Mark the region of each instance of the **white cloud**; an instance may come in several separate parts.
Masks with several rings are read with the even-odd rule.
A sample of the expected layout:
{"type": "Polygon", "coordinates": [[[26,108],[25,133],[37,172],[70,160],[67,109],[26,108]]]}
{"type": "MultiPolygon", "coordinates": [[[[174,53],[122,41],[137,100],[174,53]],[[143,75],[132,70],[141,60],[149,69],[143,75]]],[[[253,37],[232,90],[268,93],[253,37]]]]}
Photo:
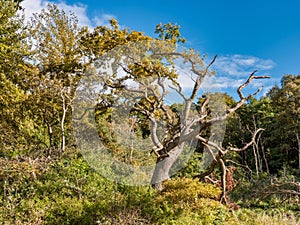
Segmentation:
{"type": "MultiPolygon", "coordinates": [[[[258,57],[242,55],[234,54],[236,55],[227,55],[218,57],[213,67],[216,71],[216,76],[206,77],[204,81],[200,86],[200,90],[202,93],[209,92],[220,92],[229,91],[234,93],[240,85],[244,83],[250,74],[255,70],[259,70],[258,74],[268,75],[270,70],[276,65],[272,60],[258,58],[258,57]]],[[[184,64],[179,61],[176,64],[176,68],[179,75],[178,81],[182,88],[184,92],[190,94],[194,85],[195,75],[191,71],[190,65],[184,64]]],[[[253,82],[244,90],[247,92],[254,93],[259,87],[264,87],[261,93],[264,94],[268,91],[270,87],[270,83],[274,82],[274,79],[260,79],[253,82]]]]}
{"type": "Polygon", "coordinates": [[[81,26],[89,26],[89,28],[92,24],[90,19],[88,18],[87,13],[87,6],[82,4],[75,4],[69,5],[62,1],[58,2],[41,0],[24,0],[20,5],[24,8],[24,12],[26,20],[29,20],[30,16],[31,18],[34,13],[40,13],[42,9],[47,7],[48,4],[53,4],[53,3],[57,4],[58,8],[62,9],[67,13],[72,12],[77,16],[78,20],[78,24],[81,26]]]}
{"type": "Polygon", "coordinates": [[[64,2],[61,2],[57,4],[58,8],[62,9],[66,12],[68,13],[71,12],[75,14],[78,20],[78,25],[82,26],[86,26],[90,27],[92,26],[92,22],[89,18],[87,14],[87,6],[82,4],[77,3],[79,4],[68,5],[64,2]]]}
{"type": "Polygon", "coordinates": [[[24,9],[25,17],[27,21],[31,16],[32,18],[33,13],[37,13],[41,11],[41,9],[45,7],[46,6],[48,2],[47,1],[37,0],[23,0],[25,1],[21,2],[21,5],[24,9]]]}
{"type": "Polygon", "coordinates": [[[46,8],[49,3],[52,4],[54,3],[57,4],[58,8],[62,9],[67,13],[71,12],[75,14],[78,19],[78,24],[81,26],[88,26],[89,28],[93,28],[94,26],[103,25],[109,25],[108,21],[112,18],[117,18],[113,15],[109,14],[104,14],[100,16],[98,16],[92,19],[88,16],[87,11],[87,5],[85,5],[80,3],[70,4],[72,5],[67,4],[63,1],[58,1],[36,0],[24,0],[21,4],[24,9],[25,17],[26,20],[29,20],[30,17],[32,17],[33,13],[39,13],[44,8],[46,8]]]}
{"type": "MultiPolygon", "coordinates": [[[[235,88],[241,85],[245,80],[253,71],[257,69],[261,73],[268,74],[268,71],[272,69],[275,65],[274,61],[267,59],[267,60],[252,56],[240,55],[236,54],[234,55],[227,55],[218,57],[213,67],[216,71],[216,76],[206,78],[201,87],[205,89],[231,88],[235,88]]],[[[178,80],[180,84],[183,89],[189,89],[193,88],[194,82],[196,78],[194,74],[190,70],[190,65],[184,64],[179,60],[176,64],[176,68],[179,74],[178,80]]],[[[261,82],[256,82],[256,87],[259,83],[261,82]]]]}
{"type": "Polygon", "coordinates": [[[214,68],[217,72],[217,74],[233,76],[238,77],[242,77],[247,76],[252,72],[255,70],[259,70],[261,72],[267,72],[273,68],[274,68],[275,64],[272,60],[268,59],[263,59],[253,56],[251,56],[235,54],[236,55],[230,55],[220,56],[216,61],[214,65],[214,68]]]}
{"type": "Polygon", "coordinates": [[[232,88],[236,88],[240,86],[245,80],[243,79],[233,79],[229,77],[217,77],[211,76],[213,77],[207,77],[203,83],[201,87],[203,89],[207,91],[220,91],[223,89],[232,88]]]}
{"type": "Polygon", "coordinates": [[[111,14],[104,14],[99,17],[97,16],[93,18],[93,21],[96,26],[109,26],[110,24],[109,25],[109,20],[113,19],[111,18],[115,18],[117,17],[111,14]]]}

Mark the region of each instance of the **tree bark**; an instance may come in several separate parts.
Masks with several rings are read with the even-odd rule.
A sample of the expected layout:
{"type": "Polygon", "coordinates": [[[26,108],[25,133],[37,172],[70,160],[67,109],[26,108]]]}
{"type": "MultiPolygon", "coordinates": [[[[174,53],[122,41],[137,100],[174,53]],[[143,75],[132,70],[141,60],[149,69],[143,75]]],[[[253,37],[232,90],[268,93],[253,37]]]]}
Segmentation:
{"type": "Polygon", "coordinates": [[[260,142],[262,151],[262,155],[265,163],[266,169],[268,174],[270,175],[270,173],[267,159],[265,153],[264,146],[262,141],[260,138],[260,142]]]}
{"type": "Polygon", "coordinates": [[[156,189],[161,190],[163,189],[162,184],[162,182],[169,179],[170,177],[169,173],[171,168],[172,167],[183,150],[183,148],[184,144],[182,143],[176,146],[170,151],[168,153],[169,156],[161,160],[158,160],[156,164],[155,168],[151,181],[151,185],[156,189]]]}
{"type": "Polygon", "coordinates": [[[53,134],[52,127],[50,123],[47,123],[48,132],[49,138],[49,147],[52,148],[53,146],[53,134]]]}
{"type": "Polygon", "coordinates": [[[65,96],[62,94],[61,93],[63,108],[63,112],[61,122],[61,139],[62,137],[61,146],[61,152],[62,154],[65,150],[65,127],[64,129],[66,115],[67,111],[67,107],[65,99],[65,96]]]}
{"type": "Polygon", "coordinates": [[[259,173],[258,161],[258,157],[256,151],[255,145],[253,145],[253,151],[255,162],[256,173],[257,177],[259,173]]]}
{"type": "Polygon", "coordinates": [[[296,132],[296,136],[298,145],[298,162],[299,164],[298,165],[300,170],[300,139],[299,134],[300,133],[296,132]]]}

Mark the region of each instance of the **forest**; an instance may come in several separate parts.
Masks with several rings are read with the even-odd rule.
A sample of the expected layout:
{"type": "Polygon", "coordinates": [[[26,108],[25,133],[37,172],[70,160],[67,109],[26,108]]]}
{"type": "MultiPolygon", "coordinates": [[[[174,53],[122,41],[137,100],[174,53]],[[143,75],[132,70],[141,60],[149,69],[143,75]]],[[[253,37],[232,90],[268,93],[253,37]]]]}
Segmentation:
{"type": "Polygon", "coordinates": [[[236,89],[238,98],[234,98],[228,93],[202,93],[201,85],[206,77],[215,77],[214,64],[219,57],[203,55],[192,49],[176,48],[187,41],[180,35],[180,26],[172,23],[154,25],[153,36],[148,36],[144,32],[122,28],[116,19],[110,19],[110,25],[91,28],[78,25],[76,14],[59,9],[54,3],[49,5],[29,21],[25,21],[20,0],[1,0],[0,6],[0,224],[192,224],[300,224],[300,74],[282,74],[280,85],[275,85],[264,95],[259,95],[261,87],[252,93],[245,91],[249,86],[255,86],[258,80],[270,78],[255,71],[236,89]],[[191,90],[185,90],[179,79],[178,65],[183,66],[192,86],[191,90]],[[167,100],[171,91],[176,97],[176,102],[167,100]]]}

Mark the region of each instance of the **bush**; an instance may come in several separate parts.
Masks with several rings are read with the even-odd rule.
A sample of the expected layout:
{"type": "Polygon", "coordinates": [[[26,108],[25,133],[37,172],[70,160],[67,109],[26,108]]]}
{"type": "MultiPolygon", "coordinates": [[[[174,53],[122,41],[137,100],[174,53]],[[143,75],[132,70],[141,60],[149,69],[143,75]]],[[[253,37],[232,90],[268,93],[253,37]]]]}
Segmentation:
{"type": "Polygon", "coordinates": [[[229,215],[229,211],[226,207],[222,205],[216,200],[221,193],[220,189],[210,184],[206,184],[189,178],[184,178],[180,179],[178,178],[164,182],[164,190],[161,192],[156,192],[152,205],[151,203],[152,208],[148,209],[148,214],[151,210],[153,222],[160,224],[218,224],[224,222],[229,215]]]}
{"type": "MultiPolygon", "coordinates": [[[[251,200],[256,208],[244,209],[233,212],[228,208],[217,201],[221,191],[218,187],[188,178],[177,178],[165,182],[163,191],[157,191],[148,186],[134,187],[118,184],[107,180],[91,169],[85,160],[80,155],[54,160],[32,162],[26,159],[16,159],[9,161],[1,161],[0,182],[2,195],[0,197],[0,222],[5,225],[16,224],[53,224],[88,224],[198,224],[297,224],[297,214],[293,211],[300,210],[296,203],[292,209],[269,207],[276,203],[276,198],[268,202],[251,200]]],[[[241,186],[237,193],[237,197],[243,191],[241,186]]],[[[253,187],[248,183],[246,187],[253,187]]]]}

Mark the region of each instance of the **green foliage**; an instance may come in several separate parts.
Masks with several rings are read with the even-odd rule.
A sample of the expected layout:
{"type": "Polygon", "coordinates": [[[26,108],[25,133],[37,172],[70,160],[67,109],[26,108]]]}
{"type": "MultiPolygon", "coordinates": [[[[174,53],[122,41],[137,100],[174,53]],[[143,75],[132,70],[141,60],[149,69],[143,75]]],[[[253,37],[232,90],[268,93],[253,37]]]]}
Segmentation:
{"type": "MultiPolygon", "coordinates": [[[[68,14],[63,10],[59,10],[57,6],[48,4],[47,9],[43,9],[40,14],[35,14],[29,25],[29,33],[31,37],[29,41],[34,47],[33,63],[36,68],[36,73],[31,75],[28,84],[31,90],[28,102],[31,112],[31,116],[35,121],[40,130],[44,129],[44,143],[48,148],[57,147],[64,149],[66,136],[71,133],[71,105],[73,96],[76,88],[81,77],[84,72],[84,67],[81,40],[86,31],[84,28],[79,27],[77,19],[74,14],[68,14]]],[[[73,144],[70,136],[67,139],[69,145],[73,144]]]]}
{"type": "Polygon", "coordinates": [[[26,81],[26,73],[32,72],[31,67],[26,61],[29,57],[30,54],[29,47],[26,43],[26,35],[24,31],[23,18],[19,13],[17,3],[11,0],[0,2],[0,109],[1,113],[0,122],[0,156],[8,156],[12,155],[12,148],[16,148],[22,151],[30,146],[30,136],[24,128],[26,124],[28,110],[25,106],[24,103],[28,97],[25,91],[26,81]]]}
{"type": "MultiPolygon", "coordinates": [[[[164,183],[165,189],[161,192],[153,190],[150,186],[140,187],[133,187],[114,183],[107,180],[91,169],[84,159],[73,154],[67,157],[57,160],[42,159],[33,162],[30,158],[12,161],[1,161],[0,180],[2,196],[0,202],[1,220],[6,224],[129,224],[253,224],[263,220],[265,225],[272,221],[276,221],[281,225],[285,221],[297,221],[292,209],[296,212],[297,208],[282,208],[278,211],[271,207],[275,200],[270,201],[266,212],[251,210],[244,210],[233,212],[215,200],[219,195],[221,191],[212,185],[186,178],[170,180],[164,183]],[[290,220],[286,215],[288,213],[290,220]]],[[[262,203],[256,203],[256,208],[262,208],[262,203]]]]}
{"type": "Polygon", "coordinates": [[[258,100],[253,98],[249,100],[248,104],[236,111],[227,121],[227,130],[223,145],[242,146],[251,140],[254,131],[259,128],[263,128],[264,132],[258,137],[255,144],[252,149],[242,152],[238,161],[242,164],[257,172],[265,172],[273,174],[277,174],[286,165],[295,168],[299,168],[299,152],[300,147],[299,136],[299,121],[300,116],[299,109],[299,76],[286,75],[282,79],[282,87],[274,86],[269,92],[267,96],[258,100]]]}
{"type": "Polygon", "coordinates": [[[150,40],[151,38],[147,36],[142,32],[134,31],[130,31],[127,29],[120,29],[118,22],[114,18],[110,22],[111,27],[101,26],[95,27],[93,31],[87,33],[81,38],[80,42],[82,46],[82,50],[85,56],[88,56],[90,63],[98,59],[98,58],[111,50],[116,47],[121,46],[127,43],[132,42],[136,42],[141,41],[150,40]]]}
{"type": "Polygon", "coordinates": [[[298,191],[298,184],[299,180],[293,175],[285,169],[280,176],[272,176],[270,177],[265,173],[258,176],[253,176],[252,180],[250,181],[246,179],[240,179],[238,184],[236,188],[232,191],[230,195],[232,199],[240,204],[243,208],[247,208],[268,210],[279,209],[293,214],[299,216],[299,209],[298,205],[299,200],[298,191]]]}
{"type": "MultiPolygon", "coordinates": [[[[73,147],[74,141],[71,124],[71,108],[74,92],[80,79],[98,58],[114,48],[128,43],[155,40],[141,32],[121,28],[115,19],[110,20],[110,27],[100,26],[91,31],[78,25],[76,15],[59,10],[56,5],[49,5],[32,19],[27,27],[23,23],[24,18],[19,10],[21,0],[0,1],[0,200],[0,224],[260,224],[299,224],[299,197],[290,197],[299,192],[299,175],[298,154],[300,145],[297,139],[299,132],[299,116],[300,76],[288,75],[283,77],[281,87],[273,87],[266,98],[252,99],[243,107],[228,119],[224,145],[241,146],[251,139],[251,135],[255,128],[261,127],[266,129],[258,142],[258,176],[254,176],[252,171],[255,167],[255,156],[251,150],[240,154],[230,154],[228,159],[240,163],[242,167],[237,168],[235,178],[238,182],[238,186],[231,194],[231,198],[241,205],[242,209],[234,212],[217,201],[221,192],[219,188],[190,179],[199,172],[201,152],[197,152],[192,158],[185,169],[179,173],[178,178],[167,181],[162,192],[156,191],[149,186],[139,187],[132,187],[115,183],[107,180],[91,168],[88,164],[73,147]],[[66,140],[66,150],[61,152],[63,136],[66,140]]],[[[126,120],[116,117],[113,123],[111,117],[112,108],[103,108],[99,106],[96,111],[96,120],[101,141],[113,152],[116,159],[135,165],[143,165],[145,154],[127,146],[116,138],[115,127],[127,128],[133,126],[129,133],[136,138],[144,139],[150,136],[150,124],[146,116],[130,110],[132,118],[126,120]]],[[[141,83],[145,77],[149,82],[158,79],[168,79],[175,84],[178,75],[174,69],[175,56],[144,57],[138,64],[129,64],[127,69],[132,73],[131,78],[141,83]]],[[[139,105],[153,114],[155,118],[162,118],[164,125],[168,130],[166,144],[178,131],[179,113],[183,111],[183,104],[165,105],[164,110],[155,108],[158,103],[158,86],[153,87],[152,95],[140,100],[139,105]]],[[[170,46],[152,46],[151,51],[155,52],[157,48],[163,47],[166,52],[173,51],[177,42],[186,42],[181,36],[178,24],[157,24],[155,33],[158,34],[158,40],[165,40],[170,46]]],[[[191,59],[204,68],[204,59],[191,50],[183,53],[183,60],[191,59]]],[[[113,95],[120,93],[118,88],[109,95],[106,88],[103,97],[110,103],[116,100],[113,95]]],[[[237,104],[230,96],[221,94],[229,108],[237,104]]],[[[121,85],[124,80],[112,76],[107,85],[121,85]]],[[[197,105],[193,103],[191,113],[196,113],[197,105]]],[[[155,159],[147,157],[147,163],[154,163],[155,159]]],[[[153,146],[141,146],[149,149],[153,146]]]]}
{"type": "Polygon", "coordinates": [[[153,215],[155,220],[160,224],[185,224],[182,222],[187,221],[191,224],[201,223],[206,224],[214,224],[214,222],[219,221],[224,222],[226,217],[229,216],[229,211],[216,200],[221,193],[221,190],[209,184],[205,184],[198,181],[187,178],[178,179],[166,181],[164,184],[164,189],[161,193],[157,193],[155,202],[159,207],[153,215]],[[225,215],[220,215],[220,209],[225,215]],[[168,222],[165,221],[167,217],[168,222]]]}
{"type": "Polygon", "coordinates": [[[180,30],[179,32],[180,27],[179,25],[173,24],[169,22],[170,23],[164,24],[161,23],[156,26],[155,33],[157,33],[158,34],[160,39],[163,40],[170,41],[174,43],[181,42],[181,43],[185,43],[186,40],[185,39],[181,37],[180,30]]]}

